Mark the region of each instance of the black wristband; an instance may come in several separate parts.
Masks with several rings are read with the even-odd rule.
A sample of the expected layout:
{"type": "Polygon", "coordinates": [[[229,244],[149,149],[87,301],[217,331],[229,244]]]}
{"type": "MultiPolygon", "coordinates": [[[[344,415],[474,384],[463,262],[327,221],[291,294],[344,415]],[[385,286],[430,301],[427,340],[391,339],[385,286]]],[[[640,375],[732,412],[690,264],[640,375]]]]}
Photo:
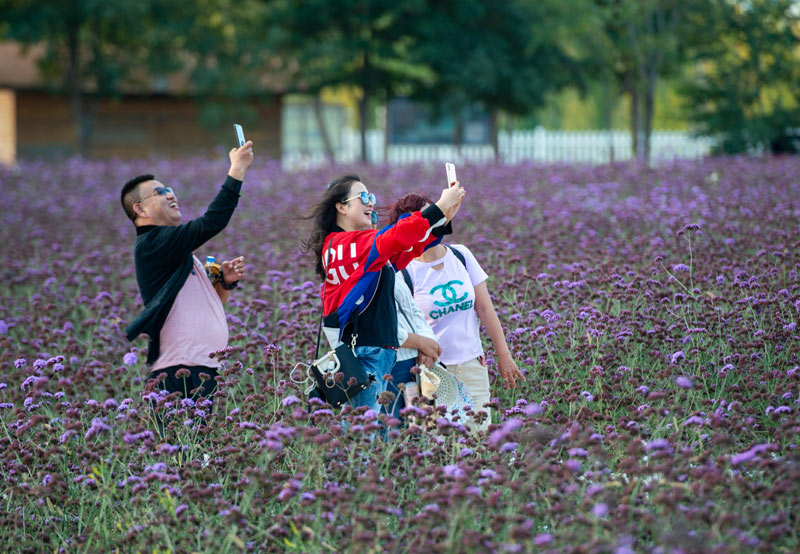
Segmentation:
{"type": "Polygon", "coordinates": [[[232,290],[238,287],[238,280],[233,282],[234,283],[228,284],[225,280],[224,278],[220,273],[219,282],[221,286],[224,290],[232,290]]]}

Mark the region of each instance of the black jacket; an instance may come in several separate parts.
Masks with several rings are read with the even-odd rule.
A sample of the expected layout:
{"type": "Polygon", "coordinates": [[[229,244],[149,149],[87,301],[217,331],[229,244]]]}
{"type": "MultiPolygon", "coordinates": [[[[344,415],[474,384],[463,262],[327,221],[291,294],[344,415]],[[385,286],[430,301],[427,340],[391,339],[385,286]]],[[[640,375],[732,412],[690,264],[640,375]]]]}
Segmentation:
{"type": "Polygon", "coordinates": [[[242,182],[229,176],[203,216],[178,226],[141,226],[136,228],[137,236],[134,251],[137,283],[145,306],[143,311],[126,329],[126,336],[131,342],[142,333],[149,335],[148,364],[155,362],[160,353],[160,332],[178,293],[183,286],[193,266],[192,252],[224,229],[228,223],[237,205],[242,182]]]}

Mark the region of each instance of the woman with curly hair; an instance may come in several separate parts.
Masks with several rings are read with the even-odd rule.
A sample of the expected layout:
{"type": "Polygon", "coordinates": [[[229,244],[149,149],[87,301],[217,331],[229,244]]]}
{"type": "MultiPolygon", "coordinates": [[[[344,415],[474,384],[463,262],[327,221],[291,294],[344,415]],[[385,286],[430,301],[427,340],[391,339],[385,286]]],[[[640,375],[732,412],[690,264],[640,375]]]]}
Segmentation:
{"type": "MultiPolygon", "coordinates": [[[[486,283],[488,277],[467,246],[436,244],[410,262],[400,278],[405,278],[427,321],[436,334],[442,349],[440,359],[449,372],[461,379],[466,385],[475,402],[474,411],[485,411],[488,416],[477,427],[485,431],[490,422],[489,408],[484,406],[490,401],[490,387],[487,368],[484,364],[480,328],[481,323],[485,327],[496,352],[498,369],[506,388],[515,386],[517,379],[525,380],[511,355],[500,322],[490,298],[486,283]]],[[[401,198],[392,205],[389,215],[389,222],[403,222],[406,214],[428,209],[432,200],[422,195],[413,193],[401,198]]]]}

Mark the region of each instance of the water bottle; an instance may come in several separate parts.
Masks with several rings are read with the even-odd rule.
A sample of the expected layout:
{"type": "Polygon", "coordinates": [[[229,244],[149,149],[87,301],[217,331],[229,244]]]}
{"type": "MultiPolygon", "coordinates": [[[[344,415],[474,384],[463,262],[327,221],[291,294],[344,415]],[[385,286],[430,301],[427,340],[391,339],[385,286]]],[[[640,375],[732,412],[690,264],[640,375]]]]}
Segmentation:
{"type": "Polygon", "coordinates": [[[208,277],[214,282],[220,277],[221,273],[221,266],[215,262],[215,256],[207,256],[206,261],[204,266],[208,277]]]}

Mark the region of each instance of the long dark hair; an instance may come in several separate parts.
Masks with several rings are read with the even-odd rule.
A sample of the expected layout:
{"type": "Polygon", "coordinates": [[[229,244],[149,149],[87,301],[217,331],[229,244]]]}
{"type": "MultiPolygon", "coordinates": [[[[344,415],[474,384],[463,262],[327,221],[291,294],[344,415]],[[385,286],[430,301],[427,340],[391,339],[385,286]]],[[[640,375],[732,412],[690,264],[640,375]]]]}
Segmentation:
{"type": "Polygon", "coordinates": [[[315,271],[320,277],[325,278],[325,273],[322,262],[322,255],[325,239],[336,226],[337,216],[336,204],[348,198],[353,183],[361,181],[360,176],[349,174],[337,178],[330,182],[320,202],[314,205],[310,213],[306,218],[314,221],[310,236],[303,244],[304,249],[311,252],[315,259],[315,271]]]}

